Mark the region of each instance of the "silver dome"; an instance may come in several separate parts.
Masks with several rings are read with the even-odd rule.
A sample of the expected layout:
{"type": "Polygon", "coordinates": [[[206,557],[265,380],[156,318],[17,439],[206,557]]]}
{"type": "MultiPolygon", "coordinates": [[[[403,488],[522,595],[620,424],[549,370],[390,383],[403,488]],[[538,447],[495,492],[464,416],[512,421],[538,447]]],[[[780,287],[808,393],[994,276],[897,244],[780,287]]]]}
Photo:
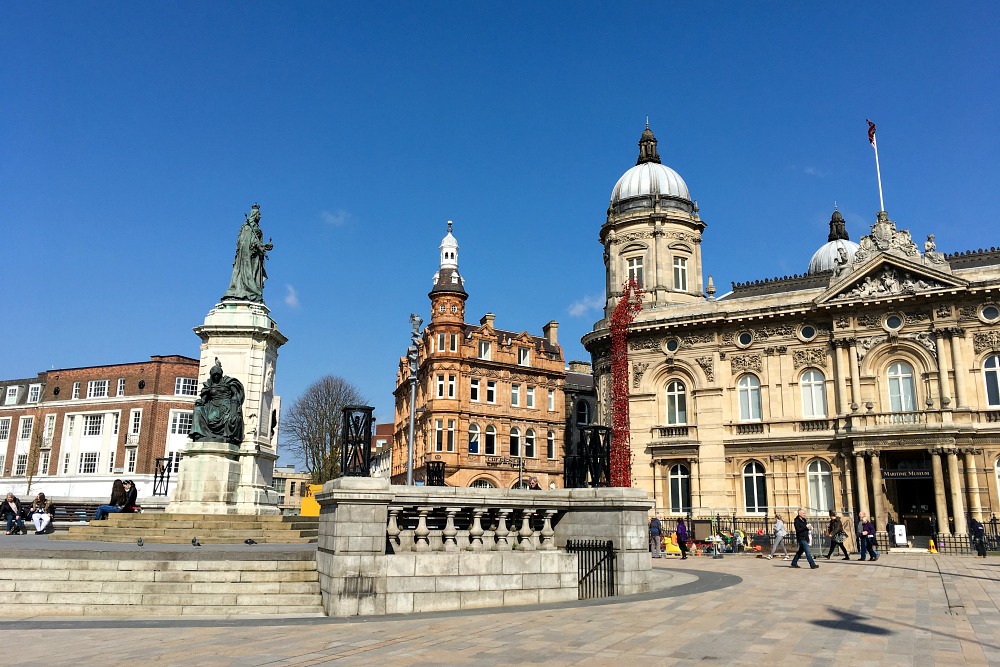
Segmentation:
{"type": "Polygon", "coordinates": [[[860,246],[856,243],[846,239],[837,239],[826,243],[816,251],[810,261],[807,273],[812,274],[834,271],[837,267],[836,261],[840,255],[839,249],[843,248],[846,254],[848,262],[852,262],[855,254],[860,246]]]}
{"type": "Polygon", "coordinates": [[[645,162],[631,168],[623,174],[614,187],[611,198],[611,205],[616,206],[625,200],[640,197],[670,197],[691,202],[689,190],[686,184],[679,174],[665,165],[654,162],[645,162]]]}

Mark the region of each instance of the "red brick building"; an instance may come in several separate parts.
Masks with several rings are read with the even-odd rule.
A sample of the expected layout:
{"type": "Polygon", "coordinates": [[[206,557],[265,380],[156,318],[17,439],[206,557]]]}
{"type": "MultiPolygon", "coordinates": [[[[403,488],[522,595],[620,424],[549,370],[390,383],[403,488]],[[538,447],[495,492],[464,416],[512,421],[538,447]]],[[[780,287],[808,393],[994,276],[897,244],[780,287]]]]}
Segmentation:
{"type": "Polygon", "coordinates": [[[193,404],[198,394],[198,360],[178,355],[155,356],[148,361],[113,365],[50,370],[30,379],[0,380],[0,476],[5,487],[23,499],[41,490],[51,497],[104,498],[110,494],[111,482],[117,478],[130,478],[135,482],[140,498],[152,496],[156,460],[184,450],[191,426],[193,404]]]}

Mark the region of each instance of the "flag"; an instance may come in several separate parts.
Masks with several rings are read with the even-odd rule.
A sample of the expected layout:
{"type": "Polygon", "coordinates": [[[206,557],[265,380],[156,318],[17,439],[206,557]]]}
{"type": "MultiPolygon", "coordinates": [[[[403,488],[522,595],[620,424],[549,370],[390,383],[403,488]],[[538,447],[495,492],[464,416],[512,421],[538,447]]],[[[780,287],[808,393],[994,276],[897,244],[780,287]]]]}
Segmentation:
{"type": "Polygon", "coordinates": [[[875,147],[876,125],[871,121],[866,119],[869,127],[868,131],[868,135],[869,141],[873,147],[875,147]]]}

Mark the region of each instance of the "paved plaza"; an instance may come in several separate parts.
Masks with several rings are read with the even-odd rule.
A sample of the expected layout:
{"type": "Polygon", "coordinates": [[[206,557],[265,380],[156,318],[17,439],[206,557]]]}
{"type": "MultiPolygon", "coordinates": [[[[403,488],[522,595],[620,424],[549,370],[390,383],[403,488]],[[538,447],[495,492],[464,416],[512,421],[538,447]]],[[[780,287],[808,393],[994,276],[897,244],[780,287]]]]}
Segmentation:
{"type": "Polygon", "coordinates": [[[357,619],[299,618],[141,619],[13,619],[0,623],[0,631],[18,631],[11,664],[66,665],[393,665],[507,665],[511,664],[668,665],[708,664],[781,665],[826,665],[833,659],[854,665],[1000,665],[1000,559],[916,554],[885,554],[876,564],[820,559],[820,569],[790,569],[787,562],[728,555],[724,559],[653,560],[659,591],[610,603],[575,603],[479,612],[460,612],[357,619]]]}

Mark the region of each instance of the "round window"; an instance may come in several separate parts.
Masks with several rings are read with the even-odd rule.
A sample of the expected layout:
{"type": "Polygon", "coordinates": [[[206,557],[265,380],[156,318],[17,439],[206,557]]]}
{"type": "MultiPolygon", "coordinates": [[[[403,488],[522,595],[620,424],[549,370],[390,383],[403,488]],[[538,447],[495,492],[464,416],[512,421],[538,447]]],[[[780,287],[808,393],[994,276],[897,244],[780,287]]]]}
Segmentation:
{"type": "Polygon", "coordinates": [[[753,337],[752,333],[748,332],[741,332],[738,337],[738,343],[743,346],[749,346],[753,341],[753,337]]]}
{"type": "Polygon", "coordinates": [[[1000,318],[1000,308],[994,305],[989,305],[982,308],[981,313],[982,318],[988,322],[992,322],[1000,318]]]}
{"type": "Polygon", "coordinates": [[[816,335],[816,330],[813,326],[809,325],[805,325],[801,327],[800,332],[801,337],[805,340],[809,340],[813,339],[816,335]]]}
{"type": "Polygon", "coordinates": [[[670,352],[676,352],[679,348],[679,341],[675,338],[670,338],[666,343],[666,349],[670,352]]]}
{"type": "Polygon", "coordinates": [[[903,320],[901,316],[897,315],[890,315],[885,319],[885,324],[886,328],[893,330],[899,330],[903,325],[903,320]]]}

